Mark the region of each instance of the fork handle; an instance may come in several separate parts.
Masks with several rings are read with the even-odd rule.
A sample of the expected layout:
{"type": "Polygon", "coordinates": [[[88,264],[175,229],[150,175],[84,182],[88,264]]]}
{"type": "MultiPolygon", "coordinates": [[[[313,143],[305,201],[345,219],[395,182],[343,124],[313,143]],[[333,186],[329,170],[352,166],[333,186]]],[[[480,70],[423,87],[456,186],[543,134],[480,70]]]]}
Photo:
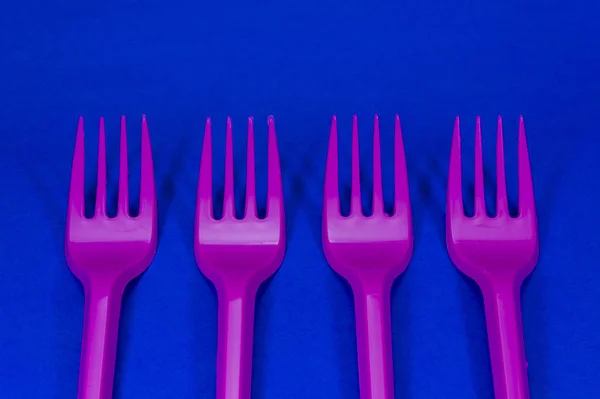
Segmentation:
{"type": "Polygon", "coordinates": [[[526,399],[530,397],[528,384],[527,365],[523,335],[522,320],[520,305],[520,285],[515,282],[503,282],[491,286],[483,292],[487,327],[495,395],[495,399],[526,399]]]}
{"type": "Polygon", "coordinates": [[[216,393],[216,399],[250,399],[251,393],[252,358],[253,342],[254,314],[256,291],[247,287],[230,289],[224,288],[218,294],[217,380],[216,393]]]}
{"type": "Polygon", "coordinates": [[[123,290],[115,284],[93,284],[85,288],[85,307],[78,394],[78,399],[112,399],[114,373],[117,349],[118,327],[123,290]]]}
{"type": "Polygon", "coordinates": [[[354,292],[358,354],[360,399],[393,399],[394,395],[391,326],[390,299],[391,287],[382,284],[372,287],[366,287],[362,286],[354,287],[354,292]]]}

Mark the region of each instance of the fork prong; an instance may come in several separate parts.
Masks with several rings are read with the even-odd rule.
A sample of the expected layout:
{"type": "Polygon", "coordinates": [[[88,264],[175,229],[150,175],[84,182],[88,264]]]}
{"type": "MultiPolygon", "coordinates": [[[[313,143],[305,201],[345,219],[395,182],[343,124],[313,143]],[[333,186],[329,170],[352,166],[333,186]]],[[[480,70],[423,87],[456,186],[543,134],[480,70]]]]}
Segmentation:
{"type": "Polygon", "coordinates": [[[326,164],[324,194],[323,215],[325,217],[330,216],[340,216],[340,205],[338,181],[338,154],[337,121],[335,114],[332,118],[328,148],[326,164]]]}
{"type": "Polygon", "coordinates": [[[85,202],[84,197],[84,180],[85,176],[84,165],[84,126],[83,117],[80,117],[78,122],[72,166],[69,193],[69,217],[84,217],[84,206],[85,202]]]}
{"type": "Polygon", "coordinates": [[[255,169],[255,156],[254,133],[254,128],[253,119],[251,116],[248,120],[247,154],[247,168],[246,187],[246,202],[245,217],[255,217],[257,212],[256,207],[256,192],[255,169]]]}
{"type": "Polygon", "coordinates": [[[212,141],[211,122],[210,118],[207,118],[205,126],[200,165],[197,193],[196,216],[197,220],[204,219],[212,219],[213,215],[212,206],[212,141]]]}
{"type": "Polygon", "coordinates": [[[399,115],[396,115],[395,119],[394,134],[394,183],[395,187],[394,192],[394,215],[402,214],[410,210],[410,200],[407,169],[404,145],[402,135],[400,119],[399,115]]]}
{"type": "Polygon", "coordinates": [[[140,197],[140,208],[139,212],[140,216],[145,215],[151,215],[153,216],[156,211],[156,195],[154,171],[151,145],[150,140],[146,116],[142,115],[142,132],[141,155],[141,174],[140,197]]]}
{"type": "Polygon", "coordinates": [[[476,116],[476,121],[475,148],[474,189],[474,216],[485,216],[486,212],[484,189],[483,157],[481,124],[480,117],[476,116]]]}
{"type": "Polygon", "coordinates": [[[107,181],[106,172],[106,142],[104,118],[102,116],[100,120],[98,144],[98,156],[97,179],[96,200],[95,213],[95,217],[102,217],[106,216],[107,181]]]}
{"type": "Polygon", "coordinates": [[[518,153],[518,158],[519,200],[519,214],[521,217],[528,216],[535,216],[535,203],[533,186],[530,162],[523,118],[521,115],[519,122],[518,153]]]}
{"type": "Polygon", "coordinates": [[[275,124],[273,116],[268,116],[268,171],[267,216],[270,217],[277,217],[281,219],[284,211],[283,196],[282,179],[279,154],[276,136],[275,124]]]}
{"type": "Polygon", "coordinates": [[[462,195],[462,173],[460,139],[460,123],[459,118],[457,115],[455,122],[451,148],[450,160],[448,177],[447,200],[447,217],[454,218],[464,217],[464,211],[462,195]]]}
{"type": "Polygon", "coordinates": [[[128,152],[126,130],[126,120],[124,114],[121,118],[120,133],[120,150],[119,173],[118,211],[119,215],[129,215],[129,201],[128,178],[128,152]]]}
{"type": "Polygon", "coordinates": [[[384,211],[384,207],[382,185],[381,153],[380,142],[380,128],[378,115],[375,115],[374,122],[373,151],[373,215],[381,215],[384,211]]]}
{"type": "Polygon", "coordinates": [[[230,117],[227,118],[226,135],[225,174],[223,208],[223,218],[232,218],[235,216],[234,199],[234,168],[233,153],[232,122],[230,117]]]}
{"type": "Polygon", "coordinates": [[[508,199],[506,183],[505,166],[504,145],[502,121],[501,115],[500,117],[499,115],[497,125],[497,133],[496,156],[497,193],[496,204],[496,217],[501,217],[508,216],[508,199]]]}
{"type": "Polygon", "coordinates": [[[351,215],[358,215],[362,214],[362,207],[360,183],[360,161],[359,148],[358,125],[357,116],[353,115],[352,132],[352,142],[351,179],[351,215]]]}

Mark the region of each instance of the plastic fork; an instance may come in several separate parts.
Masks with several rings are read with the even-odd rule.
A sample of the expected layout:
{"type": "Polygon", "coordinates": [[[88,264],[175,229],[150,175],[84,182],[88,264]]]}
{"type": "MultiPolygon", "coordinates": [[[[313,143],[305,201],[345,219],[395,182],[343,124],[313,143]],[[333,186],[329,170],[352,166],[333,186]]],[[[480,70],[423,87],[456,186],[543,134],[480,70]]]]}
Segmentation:
{"type": "Polygon", "coordinates": [[[285,234],[284,205],[279,157],[273,117],[268,117],[268,178],[267,211],[264,219],[258,219],[256,205],[256,193],[253,118],[248,120],[246,198],[244,218],[236,218],[234,206],[233,151],[231,118],[227,118],[223,214],[221,219],[214,219],[212,196],[212,136],[210,118],[206,122],[200,166],[196,208],[194,249],[197,262],[202,273],[211,280],[217,290],[218,302],[217,382],[216,399],[249,399],[251,394],[252,357],[254,310],[257,290],[263,281],[276,272],[283,260],[285,249],[285,234]]]}
{"type": "Polygon", "coordinates": [[[104,120],[100,119],[97,186],[95,213],[92,218],[86,218],[84,211],[84,141],[83,118],[79,119],[72,167],[68,205],[65,246],[67,263],[75,276],[82,282],[85,293],[85,309],[78,393],[78,399],[108,399],[112,397],[120,309],[123,292],[127,284],[148,267],[156,251],[157,241],[157,210],[152,155],[146,119],[144,115],[142,122],[140,204],[139,215],[133,218],[129,213],[127,140],[125,118],[121,120],[119,188],[118,199],[118,215],[112,219],[108,217],[106,211],[107,184],[106,175],[106,152],[104,120]]]}
{"type": "Polygon", "coordinates": [[[360,399],[390,399],[394,397],[390,304],[390,294],[392,283],[406,268],[412,256],[413,244],[412,222],[406,164],[399,117],[395,119],[395,159],[394,163],[395,181],[394,215],[389,216],[384,211],[382,188],[379,121],[376,115],[374,123],[373,182],[373,215],[363,216],[360,189],[358,130],[357,116],[353,118],[352,139],[352,168],[351,209],[348,217],[341,216],[338,183],[338,138],[336,117],[334,115],[331,127],[326,168],[323,213],[323,247],[326,258],[331,267],[348,281],[352,288],[355,302],[356,328],[358,350],[360,399]]]}
{"type": "Polygon", "coordinates": [[[502,119],[498,117],[496,158],[497,184],[496,217],[487,217],[484,195],[484,185],[480,118],[476,119],[475,158],[475,186],[474,215],[468,218],[464,212],[462,197],[460,135],[458,116],[455,122],[450,161],[447,196],[446,235],[449,254],[457,268],[477,282],[483,295],[494,384],[495,398],[500,399],[522,399],[529,398],[527,371],[520,306],[520,288],[524,278],[533,271],[538,259],[539,245],[532,179],[523,118],[519,122],[518,144],[519,212],[517,217],[509,216],[504,161],[502,119]]]}

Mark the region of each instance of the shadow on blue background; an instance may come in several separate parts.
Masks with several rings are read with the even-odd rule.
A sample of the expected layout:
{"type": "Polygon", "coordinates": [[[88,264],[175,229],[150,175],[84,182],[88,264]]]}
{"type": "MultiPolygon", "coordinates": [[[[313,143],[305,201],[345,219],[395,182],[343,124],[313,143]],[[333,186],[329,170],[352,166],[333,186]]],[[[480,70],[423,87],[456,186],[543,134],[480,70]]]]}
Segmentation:
{"type": "Polygon", "coordinates": [[[275,115],[284,180],[289,242],[282,269],[261,288],[256,310],[253,399],[359,398],[352,298],[347,283],[330,270],[322,255],[320,231],[323,177],[331,115],[338,114],[343,187],[349,182],[351,117],[359,116],[364,199],[369,201],[373,115],[379,113],[382,129],[385,200],[391,203],[393,117],[401,115],[409,173],[416,245],[411,265],[394,286],[392,310],[396,397],[401,398],[492,398],[492,383],[480,289],[451,264],[444,245],[445,184],[454,116],[461,115],[465,180],[472,182],[473,142],[476,114],[482,117],[485,162],[489,179],[486,194],[493,213],[496,117],[503,115],[509,195],[516,202],[516,137],[519,115],[524,115],[533,170],[541,239],[539,266],[523,286],[522,305],[532,398],[600,398],[600,325],[596,316],[600,297],[598,228],[600,89],[599,5],[590,1],[531,3],[503,2],[335,2],[327,1],[238,3],[196,2],[56,2],[51,5],[25,1],[6,4],[0,17],[0,213],[0,398],[64,399],[76,397],[83,310],[82,288],[64,263],[64,225],[71,159],[78,115],[85,116],[88,187],[93,201],[97,118],[106,117],[112,197],[116,192],[119,116],[128,116],[132,199],[139,186],[139,143],[141,114],[148,115],[158,189],[160,240],[154,263],[126,292],[121,319],[115,398],[214,398],[216,342],[216,297],[210,282],[199,273],[192,252],[193,221],[197,176],[205,117],[213,118],[216,195],[223,178],[225,117],[233,117],[238,205],[243,201],[247,116],[255,116],[259,202],[266,199],[266,116],[275,115]]]}

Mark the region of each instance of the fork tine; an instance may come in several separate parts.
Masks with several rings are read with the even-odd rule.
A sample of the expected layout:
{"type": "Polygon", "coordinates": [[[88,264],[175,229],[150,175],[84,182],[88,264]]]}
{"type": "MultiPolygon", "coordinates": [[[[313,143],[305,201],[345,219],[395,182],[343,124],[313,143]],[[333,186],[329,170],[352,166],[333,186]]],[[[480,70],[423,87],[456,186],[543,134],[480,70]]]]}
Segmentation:
{"type": "Polygon", "coordinates": [[[197,196],[196,213],[197,220],[198,218],[212,219],[213,215],[212,210],[212,144],[211,121],[208,117],[205,124],[205,129],[202,148],[197,196]]]}
{"type": "Polygon", "coordinates": [[[505,168],[504,145],[502,119],[499,115],[498,119],[497,134],[496,157],[497,190],[496,209],[496,217],[508,216],[508,200],[506,183],[505,168]]]}
{"type": "Polygon", "coordinates": [[[129,215],[129,203],[128,180],[128,154],[126,130],[126,120],[124,114],[121,118],[120,135],[120,150],[119,173],[118,211],[118,213],[122,215],[129,215]]]}
{"type": "Polygon", "coordinates": [[[383,214],[384,210],[382,186],[381,154],[380,141],[380,128],[378,115],[375,115],[374,124],[373,149],[373,215],[379,215],[383,214]]]}
{"type": "Polygon", "coordinates": [[[96,197],[95,216],[100,217],[106,216],[107,181],[106,174],[106,141],[104,119],[102,116],[100,119],[98,149],[98,158],[97,181],[96,197]]]}
{"type": "Polygon", "coordinates": [[[323,214],[325,216],[336,216],[340,215],[340,205],[338,181],[338,149],[337,126],[337,120],[335,114],[332,118],[328,147],[328,151],[326,163],[323,214]]]}
{"type": "Polygon", "coordinates": [[[406,160],[399,115],[396,115],[395,119],[394,134],[394,174],[395,178],[394,203],[394,215],[398,215],[400,211],[403,213],[409,210],[410,206],[408,179],[406,160]]]}
{"type": "Polygon", "coordinates": [[[80,117],[78,121],[74,153],[73,157],[69,193],[69,217],[84,217],[84,178],[85,174],[84,169],[84,126],[83,117],[80,117]]]}
{"type": "Polygon", "coordinates": [[[475,167],[474,174],[475,172],[474,187],[474,216],[481,216],[486,214],[485,198],[484,193],[484,178],[483,169],[482,138],[480,117],[477,115],[476,120],[475,149],[475,167]]]}
{"type": "Polygon", "coordinates": [[[460,123],[459,118],[457,115],[455,122],[451,149],[449,170],[448,177],[447,202],[447,216],[451,218],[458,218],[464,216],[464,211],[462,195],[462,169],[461,160],[460,137],[460,123]]]}
{"type": "Polygon", "coordinates": [[[360,184],[360,165],[358,127],[357,116],[353,115],[352,136],[352,165],[351,198],[351,215],[358,215],[362,214],[362,208],[360,184]]]}
{"type": "Polygon", "coordinates": [[[141,174],[140,197],[140,206],[139,215],[153,215],[156,211],[156,194],[154,172],[152,152],[146,116],[142,115],[142,132],[141,155],[141,174]]]}
{"type": "Polygon", "coordinates": [[[256,193],[255,170],[255,157],[254,134],[253,118],[251,116],[248,120],[247,154],[247,163],[246,194],[246,202],[245,217],[249,216],[254,217],[256,216],[256,193]]]}
{"type": "Polygon", "coordinates": [[[225,174],[223,208],[223,218],[232,218],[235,216],[234,199],[234,170],[233,159],[232,126],[232,122],[230,117],[227,118],[226,137],[225,171],[225,174]]]}
{"type": "Polygon", "coordinates": [[[280,160],[277,143],[275,125],[273,116],[269,116],[268,121],[268,185],[267,216],[281,218],[283,215],[283,195],[282,180],[280,164],[280,160]]]}
{"type": "Polygon", "coordinates": [[[519,122],[518,153],[519,197],[519,216],[535,216],[535,203],[532,178],[530,162],[527,144],[523,117],[521,115],[519,122]]]}

